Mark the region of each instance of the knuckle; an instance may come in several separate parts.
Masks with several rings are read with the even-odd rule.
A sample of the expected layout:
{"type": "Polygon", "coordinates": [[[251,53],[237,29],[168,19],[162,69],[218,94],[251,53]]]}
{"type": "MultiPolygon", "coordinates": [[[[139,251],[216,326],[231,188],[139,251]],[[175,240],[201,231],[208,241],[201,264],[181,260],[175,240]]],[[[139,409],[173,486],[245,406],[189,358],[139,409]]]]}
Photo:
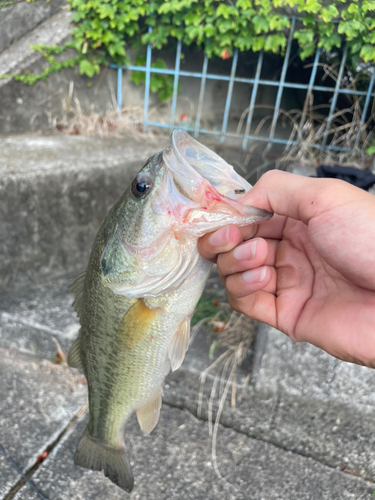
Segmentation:
{"type": "Polygon", "coordinates": [[[217,254],[214,253],[210,247],[208,242],[208,238],[207,235],[204,236],[198,239],[198,251],[203,258],[210,261],[215,263],[217,259],[217,254]]]}
{"type": "Polygon", "coordinates": [[[259,181],[262,181],[274,178],[275,174],[275,170],[268,170],[260,177],[259,181]]]}
{"type": "Polygon", "coordinates": [[[219,275],[221,278],[226,276],[229,274],[226,268],[225,261],[226,260],[223,254],[219,254],[217,257],[216,266],[217,264],[217,271],[219,275]]]}
{"type": "Polygon", "coordinates": [[[274,182],[281,178],[286,173],[276,169],[274,169],[266,172],[262,175],[259,181],[260,182],[267,182],[265,183],[274,182]]]}
{"type": "Polygon", "coordinates": [[[230,306],[234,311],[239,312],[241,313],[242,311],[239,303],[237,299],[236,299],[230,295],[228,295],[228,301],[230,306]]]}
{"type": "Polygon", "coordinates": [[[232,275],[233,276],[228,276],[225,283],[225,286],[227,290],[229,296],[235,298],[239,296],[239,288],[238,283],[236,277],[232,275]]]}

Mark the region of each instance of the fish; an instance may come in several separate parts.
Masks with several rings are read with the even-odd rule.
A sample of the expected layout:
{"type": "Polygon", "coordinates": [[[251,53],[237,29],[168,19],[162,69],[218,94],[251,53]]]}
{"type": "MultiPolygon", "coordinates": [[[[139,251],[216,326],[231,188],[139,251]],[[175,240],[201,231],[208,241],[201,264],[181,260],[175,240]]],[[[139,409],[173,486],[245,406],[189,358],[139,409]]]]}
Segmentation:
{"type": "Polygon", "coordinates": [[[207,281],[212,264],[200,256],[197,247],[198,238],[228,224],[244,225],[257,224],[270,219],[272,214],[264,210],[243,205],[239,202],[252,186],[220,157],[181,129],[173,130],[170,146],[149,159],[134,180],[110,210],[103,222],[95,239],[86,271],[79,276],[71,287],[75,295],[74,306],[80,321],[79,335],[68,352],[68,365],[83,370],[87,380],[89,405],[89,422],[78,444],[74,459],[75,465],[102,472],[115,484],[127,492],[132,492],[134,480],[125,446],[124,434],[127,421],[134,411],[141,429],[146,436],[157,424],[161,410],[163,383],[167,374],[181,366],[190,341],[190,320],[207,281]]]}

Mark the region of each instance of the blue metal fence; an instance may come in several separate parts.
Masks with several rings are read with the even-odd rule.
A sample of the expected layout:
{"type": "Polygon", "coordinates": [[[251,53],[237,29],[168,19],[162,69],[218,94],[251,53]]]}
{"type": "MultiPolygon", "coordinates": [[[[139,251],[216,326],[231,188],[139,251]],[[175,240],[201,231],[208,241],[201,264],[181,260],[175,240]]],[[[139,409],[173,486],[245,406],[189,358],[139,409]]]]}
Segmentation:
{"type": "MultiPolygon", "coordinates": [[[[317,72],[320,62],[321,52],[317,50],[312,67],[309,83],[296,83],[286,81],[287,70],[289,66],[294,32],[297,19],[292,17],[286,50],[279,81],[260,79],[264,57],[262,50],[259,54],[254,78],[245,78],[236,76],[238,57],[238,50],[234,51],[231,68],[230,76],[208,73],[208,57],[204,56],[202,71],[198,72],[184,71],[180,70],[180,64],[182,45],[180,40],[177,44],[176,56],[174,69],[163,69],[151,67],[152,51],[151,43],[147,45],[146,66],[124,66],[110,65],[117,70],[117,106],[120,111],[122,107],[122,85],[123,71],[128,70],[145,72],[145,90],[143,127],[146,132],[149,126],[173,129],[175,125],[175,119],[179,81],[180,77],[188,77],[201,79],[200,89],[197,106],[197,111],[194,125],[179,124],[180,128],[192,133],[197,138],[200,133],[218,137],[222,144],[226,137],[241,139],[242,143],[242,149],[246,149],[249,140],[263,142],[269,144],[294,145],[299,141],[278,137],[276,128],[280,114],[280,108],[283,92],[285,88],[306,90],[307,96],[311,96],[314,92],[323,92],[332,93],[332,97],[329,111],[322,140],[320,144],[309,145],[322,151],[327,150],[350,152],[353,148],[344,147],[327,144],[331,133],[331,127],[337,104],[340,95],[355,96],[365,98],[360,121],[354,147],[358,146],[370,105],[371,100],[375,97],[374,83],[375,79],[375,68],[372,73],[367,90],[364,91],[348,88],[343,80],[347,55],[347,49],[343,51],[337,79],[334,86],[324,86],[315,84],[317,72]],[[170,118],[169,124],[149,120],[150,75],[153,74],[173,75],[173,91],[170,118]],[[228,87],[221,130],[209,130],[202,127],[201,121],[205,90],[207,80],[215,80],[228,82],[228,87]],[[268,136],[256,135],[250,133],[258,91],[260,85],[268,87],[277,87],[276,100],[268,136]],[[233,87],[236,82],[248,84],[252,86],[251,94],[244,133],[228,132],[228,122],[232,99],[233,87]]],[[[306,119],[306,109],[304,109],[298,125],[301,129],[306,119]]]]}

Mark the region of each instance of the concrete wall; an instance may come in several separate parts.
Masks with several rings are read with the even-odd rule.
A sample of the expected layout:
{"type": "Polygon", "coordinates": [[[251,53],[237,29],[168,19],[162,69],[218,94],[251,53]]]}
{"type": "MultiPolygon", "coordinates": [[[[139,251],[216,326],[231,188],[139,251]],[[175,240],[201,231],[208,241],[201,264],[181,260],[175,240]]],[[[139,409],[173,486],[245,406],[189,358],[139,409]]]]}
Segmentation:
{"type": "Polygon", "coordinates": [[[32,3],[27,3],[26,0],[19,0],[6,7],[0,8],[0,53],[7,48],[13,43],[20,39],[27,33],[34,29],[41,23],[57,12],[61,7],[66,5],[66,0],[36,0],[32,3]]]}
{"type": "MultiPolygon", "coordinates": [[[[114,107],[116,91],[116,71],[106,68],[92,79],[79,75],[78,67],[73,70],[63,70],[32,86],[10,80],[0,80],[0,134],[26,132],[47,129],[63,117],[69,97],[77,97],[85,111],[92,109],[102,112],[114,107]]],[[[0,54],[0,74],[11,74],[26,70],[39,74],[47,64],[44,58],[30,49],[30,45],[41,43],[47,45],[64,43],[70,38],[71,26],[71,13],[64,9],[39,24],[0,54]]],[[[202,117],[203,126],[212,130],[221,130],[228,83],[215,80],[207,80],[202,117]]],[[[176,114],[176,124],[182,115],[187,115],[194,124],[197,109],[200,83],[198,78],[181,77],[176,114]]],[[[249,105],[252,87],[246,84],[235,83],[234,88],[228,129],[234,133],[243,112],[249,105]]],[[[123,83],[123,106],[138,106],[140,119],[143,117],[144,85],[137,87],[129,80],[130,72],[124,72],[123,83]]],[[[271,108],[275,105],[276,87],[259,86],[254,118],[256,124],[267,114],[272,114],[271,108]]],[[[150,101],[150,119],[169,123],[171,101],[162,104],[156,95],[152,95],[150,101]]],[[[197,49],[185,47],[184,51],[185,57],[181,63],[181,69],[189,71],[201,71],[204,57],[197,49]]],[[[274,56],[265,56],[261,78],[277,80],[280,75],[283,58],[274,56]]],[[[240,54],[236,76],[254,77],[258,54],[240,54]]],[[[304,97],[297,92],[285,89],[283,96],[282,107],[289,109],[302,107],[304,97]]],[[[231,60],[224,61],[217,59],[209,63],[208,71],[217,74],[230,75],[231,60]]],[[[164,59],[169,67],[173,69],[175,62],[175,51],[164,51],[159,53],[153,50],[153,62],[159,58],[164,59]]],[[[6,19],[19,14],[17,9],[6,11],[6,19]]],[[[29,4],[22,3],[23,13],[28,18],[29,4]]],[[[3,47],[11,39],[3,33],[3,47]]],[[[64,0],[54,0],[54,9],[58,7],[64,0]]],[[[67,52],[59,57],[66,58],[76,54],[67,52]]],[[[39,1],[35,5],[41,8],[39,1]]]]}

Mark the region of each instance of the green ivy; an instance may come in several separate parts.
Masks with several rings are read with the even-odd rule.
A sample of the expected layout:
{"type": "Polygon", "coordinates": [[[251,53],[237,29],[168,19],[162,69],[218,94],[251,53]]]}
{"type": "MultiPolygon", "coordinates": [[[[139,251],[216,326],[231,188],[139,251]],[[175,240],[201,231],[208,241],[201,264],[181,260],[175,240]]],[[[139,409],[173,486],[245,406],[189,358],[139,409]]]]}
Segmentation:
{"type": "MultiPolygon", "coordinates": [[[[151,74],[150,81],[150,91],[153,93],[158,93],[159,100],[163,101],[169,98],[173,93],[173,84],[174,80],[172,76],[168,75],[161,74],[155,73],[157,74],[151,74]]],[[[145,72],[141,71],[133,71],[130,80],[137,85],[145,82],[145,72]]],[[[166,69],[166,65],[164,61],[159,58],[155,63],[151,64],[152,68],[166,69]]],[[[146,66],[146,57],[142,55],[139,55],[136,60],[135,64],[139,66],[146,66]]]]}
{"type": "Polygon", "coordinates": [[[10,6],[14,5],[14,2],[12,1],[0,1],[0,9],[10,6]]]}
{"type": "MultiPolygon", "coordinates": [[[[313,54],[318,47],[329,52],[341,48],[344,44],[348,47],[353,64],[375,62],[375,0],[354,0],[350,2],[331,0],[329,5],[321,0],[233,0],[229,2],[209,0],[155,0],[151,2],[142,0],[67,0],[73,13],[73,42],[65,45],[62,49],[73,48],[78,52],[76,56],[61,62],[54,57],[61,48],[40,46],[34,47],[45,57],[49,64],[41,75],[14,75],[15,79],[31,84],[65,67],[79,66],[80,73],[91,77],[100,71],[100,66],[110,61],[122,65],[129,64],[128,47],[140,49],[150,42],[155,49],[167,48],[173,41],[180,40],[186,45],[196,44],[211,58],[216,56],[225,59],[231,56],[236,48],[242,52],[251,50],[255,52],[262,50],[276,54],[284,54],[291,20],[285,15],[292,7],[299,17],[294,37],[299,46],[299,54],[302,61],[313,54]]],[[[169,97],[171,90],[171,79],[155,73],[152,77],[152,90],[162,98],[169,97]],[[169,91],[163,91],[163,85],[169,91]]],[[[133,82],[140,83],[144,77],[136,73],[132,77],[133,82]]]]}

